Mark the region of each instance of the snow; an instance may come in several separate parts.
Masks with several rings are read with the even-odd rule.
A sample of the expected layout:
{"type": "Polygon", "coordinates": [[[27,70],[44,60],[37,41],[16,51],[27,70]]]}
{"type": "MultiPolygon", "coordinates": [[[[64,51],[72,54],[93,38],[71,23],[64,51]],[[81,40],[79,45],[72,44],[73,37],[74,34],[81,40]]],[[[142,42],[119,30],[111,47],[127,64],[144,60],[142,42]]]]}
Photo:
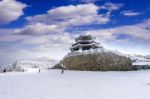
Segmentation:
{"type": "Polygon", "coordinates": [[[107,51],[102,48],[97,50],[90,49],[92,50],[87,50],[81,51],[81,50],[68,53],[65,57],[75,56],[82,55],[90,54],[94,53],[107,52],[107,51]]]}
{"type": "Polygon", "coordinates": [[[150,65],[150,62],[133,62],[133,65],[142,65],[140,66],[145,65],[150,65]]]}
{"type": "Polygon", "coordinates": [[[0,66],[0,73],[4,71],[5,70],[7,71],[5,72],[16,71],[22,71],[22,67],[18,66],[15,66],[11,64],[7,65],[0,66]]]}
{"type": "Polygon", "coordinates": [[[41,58],[26,60],[24,60],[18,61],[13,64],[6,65],[2,66],[0,66],[0,72],[3,72],[6,68],[7,73],[9,71],[21,71],[25,70],[26,71],[34,69],[38,69],[36,68],[41,69],[47,69],[51,68],[56,64],[58,63],[58,60],[55,60],[47,57],[43,57],[41,58]]]}
{"type": "Polygon", "coordinates": [[[40,73],[36,72],[32,73],[24,72],[26,73],[15,73],[15,72],[0,74],[0,98],[3,99],[150,99],[150,70],[142,71],[120,72],[101,72],[79,71],[65,71],[63,75],[62,75],[60,70],[44,70],[40,73]]]}
{"type": "Polygon", "coordinates": [[[110,50],[106,49],[101,46],[98,47],[101,47],[96,50],[91,49],[89,50],[85,50],[83,51],[81,50],[68,53],[69,54],[64,57],[76,56],[79,55],[83,55],[95,53],[108,52],[110,52],[116,54],[120,56],[125,56],[130,58],[131,57],[133,56],[130,56],[127,54],[122,53],[116,50],[110,50]]]}
{"type": "Polygon", "coordinates": [[[18,61],[17,64],[18,65],[24,68],[37,68],[46,69],[51,68],[59,61],[54,60],[50,58],[47,58],[43,57],[45,58],[40,58],[29,60],[18,61]]]}
{"type": "Polygon", "coordinates": [[[150,58],[145,57],[147,56],[136,55],[132,55],[130,56],[131,60],[135,61],[133,63],[133,65],[140,65],[138,66],[142,65],[140,66],[146,65],[150,65],[150,58]]]}

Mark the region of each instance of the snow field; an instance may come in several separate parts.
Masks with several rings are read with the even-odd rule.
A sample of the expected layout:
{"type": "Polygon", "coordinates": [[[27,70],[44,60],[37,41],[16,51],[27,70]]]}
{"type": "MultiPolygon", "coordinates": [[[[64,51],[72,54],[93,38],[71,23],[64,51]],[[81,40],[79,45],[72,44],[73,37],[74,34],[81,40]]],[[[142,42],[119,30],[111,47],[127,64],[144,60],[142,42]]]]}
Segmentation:
{"type": "Polygon", "coordinates": [[[19,73],[11,72],[13,73],[0,74],[0,95],[1,99],[150,99],[150,84],[150,72],[149,70],[143,71],[118,72],[101,72],[79,71],[65,71],[63,75],[61,74],[61,70],[44,70],[46,71],[41,71],[41,73],[36,72],[24,73],[19,73]]]}

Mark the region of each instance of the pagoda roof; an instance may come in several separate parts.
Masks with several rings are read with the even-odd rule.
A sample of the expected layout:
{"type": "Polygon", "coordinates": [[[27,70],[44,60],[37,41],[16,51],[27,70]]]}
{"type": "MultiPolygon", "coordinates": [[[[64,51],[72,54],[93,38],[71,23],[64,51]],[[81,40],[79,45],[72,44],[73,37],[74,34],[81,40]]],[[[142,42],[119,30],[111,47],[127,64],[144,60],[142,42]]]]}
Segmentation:
{"type": "MultiPolygon", "coordinates": [[[[86,45],[81,43],[85,43],[81,41],[78,42],[77,42],[71,45],[73,46],[81,44],[79,45],[86,45]]],[[[92,40],[93,41],[88,42],[88,44],[92,44],[90,45],[95,44],[99,45],[101,43],[98,43],[92,40]]]]}
{"type": "Polygon", "coordinates": [[[95,37],[91,35],[80,35],[80,36],[75,38],[75,43],[73,44],[72,45],[70,48],[71,51],[77,51],[81,49],[84,50],[96,49],[103,48],[102,45],[101,47],[99,42],[98,44],[95,40],[95,37]]]}
{"type": "Polygon", "coordinates": [[[76,42],[86,40],[86,41],[90,40],[94,40],[95,38],[91,35],[82,35],[76,38],[75,39],[76,42]]]}
{"type": "Polygon", "coordinates": [[[93,45],[98,47],[99,45],[99,43],[94,43],[96,42],[89,44],[78,44],[71,47],[72,48],[80,47],[93,46],[93,45]]]}

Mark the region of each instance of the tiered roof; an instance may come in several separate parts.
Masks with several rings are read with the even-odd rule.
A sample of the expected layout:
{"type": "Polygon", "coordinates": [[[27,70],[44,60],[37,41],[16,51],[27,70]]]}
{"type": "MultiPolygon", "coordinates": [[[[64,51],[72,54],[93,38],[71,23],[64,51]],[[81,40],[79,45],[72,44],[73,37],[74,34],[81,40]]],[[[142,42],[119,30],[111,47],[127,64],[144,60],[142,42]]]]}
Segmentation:
{"type": "Polygon", "coordinates": [[[75,38],[75,43],[73,44],[72,45],[70,49],[72,50],[70,51],[77,51],[81,49],[83,50],[81,51],[86,50],[94,49],[94,50],[99,48],[102,46],[98,46],[101,44],[94,41],[95,39],[96,38],[91,35],[80,35],[79,37],[75,38]]]}

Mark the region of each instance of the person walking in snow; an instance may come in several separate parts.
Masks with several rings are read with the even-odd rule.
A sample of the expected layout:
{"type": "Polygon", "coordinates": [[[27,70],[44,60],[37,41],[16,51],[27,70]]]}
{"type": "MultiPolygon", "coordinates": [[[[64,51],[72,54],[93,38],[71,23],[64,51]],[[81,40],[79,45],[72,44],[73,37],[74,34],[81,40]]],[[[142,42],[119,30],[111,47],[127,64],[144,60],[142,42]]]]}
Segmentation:
{"type": "Polygon", "coordinates": [[[64,70],[63,67],[61,72],[63,75],[64,71],[64,70]]]}
{"type": "Polygon", "coordinates": [[[4,69],[3,72],[4,74],[6,71],[6,69],[4,69]]]}
{"type": "Polygon", "coordinates": [[[61,70],[62,68],[61,74],[65,73],[64,72],[64,70],[67,70],[66,66],[62,65],[64,64],[59,64],[61,65],[61,70]]]}
{"type": "Polygon", "coordinates": [[[40,68],[39,70],[39,74],[41,72],[40,68]]]}

